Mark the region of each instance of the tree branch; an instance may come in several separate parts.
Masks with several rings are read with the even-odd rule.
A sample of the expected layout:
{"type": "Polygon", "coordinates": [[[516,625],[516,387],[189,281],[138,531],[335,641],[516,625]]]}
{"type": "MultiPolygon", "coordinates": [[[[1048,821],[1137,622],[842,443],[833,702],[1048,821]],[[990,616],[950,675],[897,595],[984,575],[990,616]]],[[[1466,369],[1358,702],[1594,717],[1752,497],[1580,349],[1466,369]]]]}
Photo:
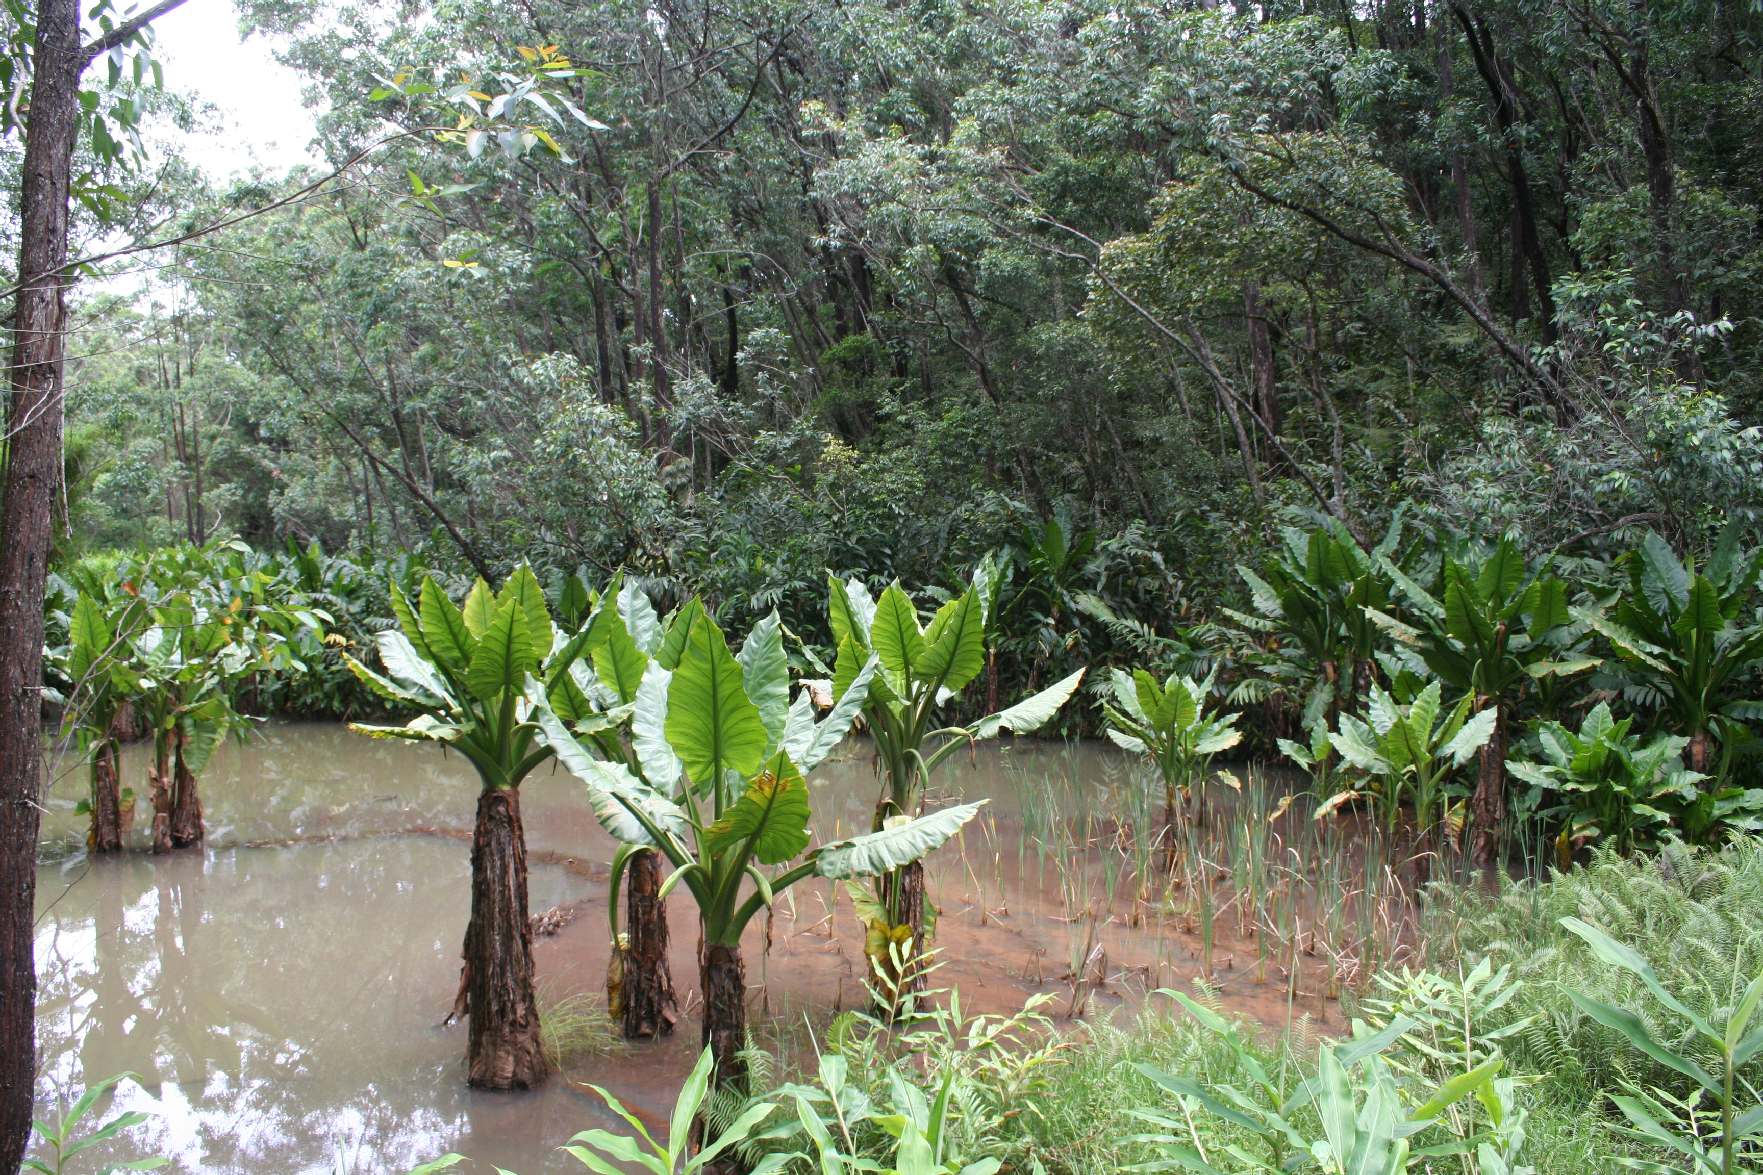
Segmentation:
{"type": "Polygon", "coordinates": [[[95,58],[127,43],[139,34],[160,17],[181,6],[187,0],[161,0],[161,2],[125,22],[101,37],[83,46],[80,52],[82,67],[91,63],[95,58]]]}

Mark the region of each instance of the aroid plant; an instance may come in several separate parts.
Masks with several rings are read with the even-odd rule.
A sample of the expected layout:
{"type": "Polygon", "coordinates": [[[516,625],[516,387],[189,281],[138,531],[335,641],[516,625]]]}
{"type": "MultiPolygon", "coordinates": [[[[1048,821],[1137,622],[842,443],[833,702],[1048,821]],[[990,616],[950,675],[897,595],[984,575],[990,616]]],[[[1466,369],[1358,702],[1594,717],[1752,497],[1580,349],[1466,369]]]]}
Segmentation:
{"type": "Polygon", "coordinates": [[[673,867],[659,896],[683,886],[698,906],[703,936],[700,952],[704,1042],[713,1050],[719,1085],[742,1084],[746,982],[741,937],[748,924],[790,886],[813,877],[840,879],[874,876],[917,861],[953,836],[981,805],[959,804],[811,850],[809,791],[804,777],[842,740],[878,678],[878,657],[866,657],[843,682],[832,712],[818,722],[808,688],[792,698],[781,623],[775,613],[756,625],[733,655],[721,630],[694,599],[674,618],[641,681],[629,716],[632,746],[640,771],[590,752],[548,704],[536,710],[546,741],[566,767],[586,784],[597,817],[620,842],[655,850],[673,867]]]}
{"type": "Polygon", "coordinates": [[[1206,708],[1212,689],[1212,676],[1202,682],[1172,674],[1161,683],[1143,668],[1127,672],[1116,668],[1111,674],[1112,704],[1105,700],[1102,707],[1109,739],[1127,751],[1147,756],[1156,767],[1164,790],[1164,826],[1161,834],[1166,862],[1173,868],[1176,856],[1179,808],[1207,778],[1211,757],[1240,743],[1242,733],[1235,728],[1239,713],[1219,714],[1206,708]]]}
{"type": "MultiPolygon", "coordinates": [[[[1407,704],[1401,704],[1377,684],[1371,687],[1365,719],[1345,714],[1329,741],[1345,763],[1361,774],[1369,785],[1370,795],[1393,841],[1404,800],[1413,802],[1415,830],[1424,843],[1439,818],[1446,780],[1469,761],[1491,736],[1497,719],[1492,708],[1471,713],[1475,698],[1468,694],[1448,712],[1441,709],[1441,684],[1434,680],[1407,704]]],[[[1320,816],[1361,793],[1348,788],[1328,799],[1317,812],[1320,816]]]]}
{"type": "Polygon", "coordinates": [[[352,724],[351,729],[371,736],[435,742],[456,750],[476,769],[480,785],[472,844],[471,912],[465,935],[461,981],[454,1013],[469,1016],[468,1081],[473,1085],[500,1089],[534,1087],[546,1077],[536,1002],[527,895],[527,863],[518,787],[552,752],[533,720],[535,688],[562,681],[587,639],[584,633],[564,642],[555,630],[538,579],[523,565],[495,592],[479,578],[460,609],[431,578],[423,578],[415,609],[394,581],[389,590],[399,627],[378,634],[378,650],[389,678],[348,657],[347,664],[365,684],[396,705],[421,709],[421,714],[402,728],[352,724]]]}
{"type": "MultiPolygon", "coordinates": [[[[842,704],[867,666],[874,665],[862,713],[874,742],[883,784],[871,827],[878,833],[920,813],[926,785],[939,765],[957,750],[1005,731],[1020,733],[1035,730],[1053,717],[1081,683],[1082,669],[1017,704],[990,714],[970,726],[938,725],[941,712],[986,666],[986,633],[993,620],[985,603],[991,596],[982,576],[923,623],[911,598],[897,581],[873,599],[861,580],[842,581],[829,576],[828,620],[838,652],[832,681],[835,704],[842,704]]],[[[922,984],[916,969],[903,975],[898,960],[910,961],[922,955],[929,920],[922,868],[916,861],[889,868],[879,880],[876,896],[880,917],[871,919],[866,950],[886,998],[894,999],[922,984]]]]}

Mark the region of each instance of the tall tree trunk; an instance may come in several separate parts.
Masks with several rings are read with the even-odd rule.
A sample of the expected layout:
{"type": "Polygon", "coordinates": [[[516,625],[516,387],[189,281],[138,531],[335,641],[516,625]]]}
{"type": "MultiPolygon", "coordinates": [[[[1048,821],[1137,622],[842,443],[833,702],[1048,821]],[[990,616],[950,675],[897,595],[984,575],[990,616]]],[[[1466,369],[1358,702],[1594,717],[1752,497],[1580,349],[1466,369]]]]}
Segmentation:
{"type": "Polygon", "coordinates": [[[19,290],[14,313],[4,498],[0,512],[0,698],[0,1171],[17,1171],[27,1142],[35,1072],[34,1025],[35,975],[33,933],[36,845],[39,829],[38,792],[41,784],[43,603],[51,536],[51,509],[61,465],[65,303],[64,292],[71,157],[77,132],[77,81],[83,65],[75,0],[40,0],[20,202],[19,290]]]}
{"type": "Polygon", "coordinates": [[[625,1037],[633,1039],[670,1035],[677,1021],[677,1004],[667,959],[669,933],[664,902],[658,896],[661,879],[660,853],[647,849],[630,857],[626,882],[626,915],[628,942],[623,948],[622,1029],[625,1037]]]}
{"type": "Polygon", "coordinates": [[[124,831],[121,820],[121,801],[118,774],[118,747],[110,737],[101,738],[95,750],[92,768],[91,824],[91,846],[94,853],[112,853],[122,851],[124,831]]]}
{"type": "Polygon", "coordinates": [[[528,907],[528,870],[517,788],[490,788],[480,793],[472,846],[472,905],[463,950],[469,1026],[467,1064],[469,1085],[494,1089],[534,1088],[548,1075],[541,1046],[528,907]]]}
{"type": "Polygon", "coordinates": [[[1276,436],[1282,432],[1282,414],[1277,393],[1277,381],[1271,332],[1258,283],[1250,279],[1243,285],[1244,309],[1249,346],[1253,405],[1269,434],[1276,436]]]}
{"type": "Polygon", "coordinates": [[[1497,864],[1501,828],[1506,810],[1504,793],[1507,734],[1504,707],[1496,703],[1496,717],[1492,734],[1480,753],[1477,783],[1471,802],[1471,819],[1475,829],[1473,856],[1478,865],[1489,869],[1497,864]]]}
{"type": "Polygon", "coordinates": [[[203,813],[195,774],[189,770],[184,756],[185,740],[179,735],[174,754],[173,794],[170,827],[171,844],[173,848],[188,848],[200,845],[204,837],[203,813]]]}

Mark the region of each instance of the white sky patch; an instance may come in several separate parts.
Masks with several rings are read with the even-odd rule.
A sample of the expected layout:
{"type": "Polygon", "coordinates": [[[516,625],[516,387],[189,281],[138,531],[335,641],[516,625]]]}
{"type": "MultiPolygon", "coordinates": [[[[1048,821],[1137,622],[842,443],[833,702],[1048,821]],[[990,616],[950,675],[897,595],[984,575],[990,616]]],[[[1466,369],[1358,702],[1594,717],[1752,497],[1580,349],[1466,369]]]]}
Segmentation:
{"type": "Polygon", "coordinates": [[[318,112],[303,103],[304,78],[274,59],[271,43],[260,35],[241,41],[238,16],[230,0],[192,0],[156,21],[155,56],[162,62],[166,89],[198,98],[214,107],[220,126],[179,139],[183,153],[217,182],[260,166],[278,174],[293,166],[321,162],[310,148],[318,112]]]}

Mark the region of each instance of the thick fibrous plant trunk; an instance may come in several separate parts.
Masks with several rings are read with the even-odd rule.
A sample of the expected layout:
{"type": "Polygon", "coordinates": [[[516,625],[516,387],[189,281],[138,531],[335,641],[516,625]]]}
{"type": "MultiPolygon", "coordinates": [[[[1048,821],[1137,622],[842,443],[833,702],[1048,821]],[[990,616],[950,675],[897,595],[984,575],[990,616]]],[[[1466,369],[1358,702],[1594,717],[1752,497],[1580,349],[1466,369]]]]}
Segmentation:
{"type": "Polygon", "coordinates": [[[64,297],[71,159],[77,132],[77,84],[85,61],[79,41],[79,12],[74,0],[42,0],[37,6],[32,80],[20,191],[18,287],[14,308],[4,496],[0,506],[0,676],[0,1172],[19,1169],[29,1132],[35,1073],[34,1028],[35,978],[33,928],[42,744],[41,695],[45,586],[51,534],[51,509],[62,464],[62,410],[65,306],[64,297]]]}
{"type": "Polygon", "coordinates": [[[168,739],[159,736],[155,743],[155,763],[148,768],[149,793],[152,812],[151,836],[152,852],[159,854],[172,852],[173,844],[171,831],[173,814],[172,747],[168,739]]]}
{"type": "Polygon", "coordinates": [[[746,1065],[740,1054],[746,1038],[745,967],[740,947],[711,943],[703,947],[700,978],[703,999],[702,1042],[711,1048],[715,1061],[715,1085],[720,1088],[744,1089],[748,1074],[746,1065]]]}
{"type": "Polygon", "coordinates": [[[909,997],[926,989],[925,954],[928,948],[925,931],[926,888],[922,862],[915,861],[883,875],[881,882],[881,900],[893,928],[906,928],[910,934],[896,949],[904,964],[903,973],[895,967],[885,939],[873,961],[883,972],[881,978],[871,974],[870,981],[877,986],[877,1011],[889,1019],[899,1013],[909,997]]]}
{"type": "Polygon", "coordinates": [[[183,751],[183,741],[179,739],[174,756],[174,784],[169,833],[172,848],[186,848],[198,846],[204,838],[203,813],[195,775],[187,767],[183,751]]]}
{"type": "Polygon", "coordinates": [[[472,1086],[495,1089],[533,1088],[544,1082],[547,1072],[541,1046],[527,897],[527,865],[517,789],[487,789],[479,797],[472,847],[472,904],[464,945],[464,983],[469,1024],[468,1081],[472,1086]]]}
{"type": "Polygon", "coordinates": [[[1477,783],[1471,802],[1471,818],[1475,829],[1473,856],[1478,865],[1490,868],[1496,864],[1500,839],[1500,831],[1505,815],[1505,799],[1504,795],[1506,744],[1507,739],[1505,715],[1502,708],[1497,708],[1495,722],[1491,736],[1480,752],[1477,783]]]}
{"type": "Polygon", "coordinates": [[[91,823],[91,848],[94,853],[112,853],[122,851],[123,833],[116,744],[107,738],[100,741],[95,749],[92,770],[91,823]]]}
{"type": "Polygon", "coordinates": [[[623,946],[622,1032],[629,1039],[670,1035],[677,1020],[677,1005],[667,958],[669,935],[664,902],[657,896],[661,881],[660,856],[654,851],[640,851],[630,858],[626,883],[626,911],[628,942],[623,946]]]}
{"type": "Polygon", "coordinates": [[[1687,752],[1689,769],[1699,773],[1707,773],[1712,740],[1709,732],[1705,728],[1695,732],[1688,745],[1687,752]]]}

